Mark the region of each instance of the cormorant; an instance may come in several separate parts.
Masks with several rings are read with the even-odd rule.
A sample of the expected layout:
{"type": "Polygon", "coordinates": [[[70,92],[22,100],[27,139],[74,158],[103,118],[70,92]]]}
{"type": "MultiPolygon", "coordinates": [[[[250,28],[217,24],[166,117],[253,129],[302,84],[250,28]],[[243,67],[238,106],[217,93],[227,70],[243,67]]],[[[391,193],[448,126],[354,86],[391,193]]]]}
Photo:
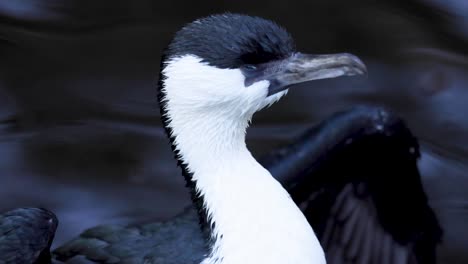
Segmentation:
{"type": "Polygon", "coordinates": [[[207,230],[208,248],[203,257],[202,264],[243,263],[325,263],[325,257],[321,246],[308,222],[285,189],[252,156],[245,143],[245,133],[254,113],[274,103],[284,96],[291,85],[312,80],[365,73],[366,69],[363,63],[355,56],[348,54],[322,55],[309,55],[296,52],[291,36],[282,28],[270,21],[259,18],[234,14],[222,14],[199,19],[183,28],[177,33],[163,55],[158,96],[162,120],[170,139],[173,151],[189,187],[201,221],[207,230]]]}
{"type": "MultiPolygon", "coordinates": [[[[441,236],[441,230],[432,210],[428,205],[417,167],[419,156],[419,144],[401,119],[387,109],[361,106],[335,114],[301,134],[293,144],[286,145],[259,159],[260,163],[277,179],[282,183],[309,220],[323,247],[329,264],[348,263],[390,264],[411,263],[436,263],[436,248],[441,236]]],[[[56,258],[66,261],[73,261],[87,259],[107,263],[143,263],[196,263],[201,260],[205,241],[200,231],[196,210],[188,207],[184,212],[169,221],[130,226],[105,225],[92,228],[54,251],[56,258]],[[169,254],[177,254],[181,262],[162,262],[160,258],[169,254]],[[168,245],[167,240],[178,239],[176,243],[168,245]],[[174,233],[181,234],[175,238],[174,233]]]]}
{"type": "Polygon", "coordinates": [[[422,189],[416,165],[418,154],[417,143],[402,122],[384,110],[372,108],[360,108],[339,114],[307,133],[295,144],[280,150],[268,158],[264,166],[284,182],[294,201],[278,182],[252,157],[245,144],[245,131],[254,113],[280,99],[291,85],[317,79],[359,74],[366,72],[364,64],[355,56],[348,54],[322,55],[307,55],[296,52],[292,39],[286,31],[270,21],[255,17],[233,14],[222,14],[197,20],[179,31],[164,54],[162,61],[159,99],[164,123],[177,159],[190,188],[197,213],[190,209],[172,221],[148,225],[139,228],[99,227],[87,231],[55,252],[57,261],[66,261],[79,256],[102,263],[325,263],[323,250],[309,224],[313,227],[326,252],[329,263],[433,263],[435,248],[440,236],[440,230],[422,189]],[[390,167],[387,154],[395,156],[390,167]],[[305,211],[308,222],[295,203],[305,211]],[[202,224],[202,232],[197,223],[197,214],[202,224]],[[378,151],[377,147],[384,147],[389,152],[378,151]]]}

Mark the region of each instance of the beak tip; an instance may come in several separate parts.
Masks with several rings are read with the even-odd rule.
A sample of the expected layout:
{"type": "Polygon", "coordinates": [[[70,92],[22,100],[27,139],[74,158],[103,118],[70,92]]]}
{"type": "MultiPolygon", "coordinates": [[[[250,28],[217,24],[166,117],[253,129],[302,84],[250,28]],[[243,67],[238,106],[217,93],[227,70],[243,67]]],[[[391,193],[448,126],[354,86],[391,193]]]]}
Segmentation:
{"type": "Polygon", "coordinates": [[[368,75],[368,71],[366,66],[362,60],[358,57],[352,54],[348,53],[344,53],[344,55],[349,62],[349,64],[352,68],[353,70],[353,74],[351,75],[368,75]]]}

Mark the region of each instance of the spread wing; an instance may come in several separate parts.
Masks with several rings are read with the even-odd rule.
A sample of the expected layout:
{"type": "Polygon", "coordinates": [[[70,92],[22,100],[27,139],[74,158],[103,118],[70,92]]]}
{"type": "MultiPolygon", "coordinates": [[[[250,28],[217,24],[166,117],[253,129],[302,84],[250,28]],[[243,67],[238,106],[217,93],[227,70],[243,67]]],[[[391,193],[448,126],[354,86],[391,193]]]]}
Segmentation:
{"type": "Polygon", "coordinates": [[[428,205],[426,195],[422,186],[417,164],[419,153],[417,141],[401,120],[391,113],[383,109],[368,107],[359,107],[348,111],[337,114],[307,132],[295,143],[277,151],[266,158],[264,164],[278,179],[284,183],[293,198],[303,211],[320,240],[330,264],[347,263],[435,263],[436,246],[440,239],[441,230],[433,211],[428,205]]]}

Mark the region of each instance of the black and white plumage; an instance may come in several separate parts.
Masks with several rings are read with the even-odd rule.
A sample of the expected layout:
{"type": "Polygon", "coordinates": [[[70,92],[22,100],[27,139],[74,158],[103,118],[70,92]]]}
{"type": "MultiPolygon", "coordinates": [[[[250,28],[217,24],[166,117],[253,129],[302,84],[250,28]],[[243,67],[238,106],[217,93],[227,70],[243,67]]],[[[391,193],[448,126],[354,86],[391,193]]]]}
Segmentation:
{"type": "MultiPolygon", "coordinates": [[[[345,239],[346,249],[334,247],[335,237],[341,237],[344,222],[354,233],[344,232],[362,238],[361,226],[348,221],[334,221],[336,214],[347,219],[376,219],[384,238],[398,239],[399,244],[420,242],[411,236],[407,241],[401,240],[391,228],[396,226],[385,224],[385,218],[369,218],[359,210],[353,214],[342,214],[341,209],[351,207],[342,203],[344,197],[366,197],[366,189],[373,190],[372,178],[366,176],[367,165],[356,166],[356,173],[362,172],[363,178],[337,178],[332,168],[344,166],[349,159],[341,157],[357,157],[353,151],[346,152],[358,143],[344,144],[341,148],[347,155],[333,151],[341,142],[340,134],[347,139],[360,136],[374,138],[366,132],[369,126],[367,113],[360,110],[351,111],[357,118],[333,118],[330,124],[320,126],[294,146],[285,148],[269,159],[278,162],[264,165],[270,172],[257,163],[245,146],[245,131],[254,113],[278,100],[294,84],[318,79],[365,73],[366,68],[359,59],[349,54],[321,55],[307,55],[296,52],[291,38],[284,29],[269,21],[258,18],[232,14],[224,14],[197,20],[178,32],[163,57],[160,82],[160,102],[164,124],[168,132],[177,160],[182,168],[203,225],[201,230],[193,211],[189,210],[173,221],[138,227],[99,227],[88,231],[55,252],[55,261],[92,261],[100,263],[227,263],[324,263],[324,256],[315,234],[320,238],[330,260],[330,251],[336,251],[341,254],[331,254],[339,260],[349,256],[352,261],[370,256],[382,259],[383,253],[369,254],[359,249],[372,249],[368,247],[359,247],[356,254],[347,248],[358,245],[351,239],[345,239]],[[280,184],[273,180],[272,175],[280,179],[291,193],[294,202],[280,184]],[[307,220],[294,203],[305,208],[307,220]],[[313,156],[301,155],[301,146],[313,156]],[[363,181],[354,188],[355,179],[363,181]],[[326,182],[330,174],[335,181],[326,182]],[[352,126],[359,130],[346,130],[352,126]],[[289,167],[297,170],[283,170],[289,167]],[[352,123],[361,120],[365,123],[352,123]]],[[[427,230],[435,234],[427,237],[429,251],[437,240],[437,223],[434,219],[427,230]]],[[[426,203],[424,193],[419,190],[417,205],[431,212],[426,203]]],[[[372,195],[355,203],[370,204],[380,194],[369,191],[372,195]]],[[[396,151],[395,160],[405,159],[407,154],[396,151]]],[[[408,161],[415,168],[416,156],[408,161]]],[[[380,212],[380,203],[376,203],[376,211],[380,212]]],[[[409,234],[420,232],[413,228],[409,234]]],[[[416,259],[408,252],[408,259],[416,259]]],[[[419,177],[410,171],[413,177],[419,177]]]]}
{"type": "MultiPolygon", "coordinates": [[[[356,245],[356,259],[360,259],[362,263],[403,263],[395,259],[403,253],[414,255],[418,263],[434,263],[435,248],[440,235],[440,229],[426,201],[425,196],[419,185],[419,174],[415,169],[418,156],[418,144],[401,120],[380,108],[358,108],[338,114],[305,132],[296,142],[279,149],[260,159],[263,165],[278,179],[283,182],[295,200],[301,207],[319,236],[329,256],[328,263],[354,263],[344,261],[352,245],[356,245]],[[369,172],[378,172],[373,176],[384,184],[394,181],[400,186],[407,186],[407,192],[398,193],[403,201],[395,202],[395,191],[389,187],[383,198],[391,203],[374,205],[372,191],[359,198],[354,193],[367,191],[358,187],[370,188],[369,182],[361,177],[354,191],[353,180],[369,172]],[[398,212],[390,217],[396,220],[389,223],[391,228],[384,228],[385,217],[377,218],[374,209],[396,208],[398,212]],[[346,233],[341,230],[342,226],[352,227],[353,237],[343,241],[344,247],[340,254],[335,254],[334,247],[339,247],[346,233]],[[378,168],[359,163],[370,156],[375,156],[371,159],[384,169],[378,168]],[[335,221],[335,215],[340,215],[351,207],[352,211],[342,223],[335,221]],[[325,231],[331,227],[337,228],[333,236],[334,240],[326,239],[325,231]],[[370,261],[365,262],[365,252],[369,252],[370,261]],[[400,235],[403,239],[397,239],[398,233],[403,231],[407,235],[400,235]],[[364,228],[368,221],[375,224],[368,228],[364,228]],[[346,164],[356,163],[351,170],[346,164]],[[328,210],[336,210],[336,214],[329,214],[328,210]],[[369,242],[363,243],[367,238],[373,239],[369,242]],[[343,171],[338,172],[332,168],[338,168],[343,171]],[[348,202],[339,207],[341,201],[348,202]],[[359,238],[354,234],[359,231],[359,238]],[[394,174],[395,170],[402,172],[394,174]],[[338,196],[337,203],[333,201],[338,196]],[[414,204],[407,203],[416,200],[414,204]],[[373,213],[371,218],[369,212],[373,213]]],[[[198,217],[196,211],[190,208],[172,220],[165,223],[154,223],[138,226],[103,226],[90,229],[55,251],[55,263],[140,263],[144,262],[161,264],[170,263],[196,263],[201,260],[207,248],[198,224],[198,217]]],[[[28,236],[38,234],[34,229],[28,236]]]]}
{"type": "Polygon", "coordinates": [[[57,219],[53,213],[47,210],[38,208],[20,208],[0,214],[0,263],[5,264],[17,264],[21,263],[28,264],[47,264],[51,262],[50,247],[53,240],[58,223],[57,219]]]}
{"type": "MultiPolygon", "coordinates": [[[[432,210],[427,203],[426,196],[421,186],[419,173],[417,169],[418,147],[417,141],[402,121],[392,113],[380,108],[368,107],[359,107],[337,114],[306,131],[293,143],[277,149],[260,159],[261,163],[283,184],[303,211],[316,232],[327,254],[327,263],[367,263],[371,264],[386,263],[435,263],[436,246],[440,240],[441,230],[432,210]],[[384,192],[378,192],[379,188],[384,188],[384,192]],[[374,184],[377,180],[377,191],[374,184]]],[[[82,258],[83,263],[95,263],[90,261],[84,261],[84,257],[109,263],[113,260],[119,263],[140,263],[147,259],[159,264],[174,263],[171,256],[178,255],[183,259],[190,257],[193,264],[202,258],[203,236],[199,230],[197,212],[189,208],[170,222],[127,227],[105,226],[91,229],[55,251],[57,258],[70,261],[82,258]],[[179,235],[184,238],[190,237],[190,244],[183,240],[174,240],[179,235]],[[171,250],[167,250],[166,245],[172,245],[171,250]],[[167,233],[178,234],[167,237],[167,233]],[[162,229],[171,231],[161,233],[162,229]],[[162,257],[156,261],[157,256],[162,257]]]]}
{"type": "Polygon", "coordinates": [[[281,151],[266,157],[264,165],[270,169],[273,175],[280,177],[285,176],[283,180],[293,198],[303,211],[316,232],[327,255],[327,263],[436,263],[436,249],[441,239],[442,232],[433,210],[429,207],[427,198],[422,185],[417,163],[419,156],[419,146],[417,141],[403,122],[392,113],[380,108],[368,107],[358,107],[351,111],[337,114],[325,121],[319,126],[304,133],[298,141],[281,151]]]}

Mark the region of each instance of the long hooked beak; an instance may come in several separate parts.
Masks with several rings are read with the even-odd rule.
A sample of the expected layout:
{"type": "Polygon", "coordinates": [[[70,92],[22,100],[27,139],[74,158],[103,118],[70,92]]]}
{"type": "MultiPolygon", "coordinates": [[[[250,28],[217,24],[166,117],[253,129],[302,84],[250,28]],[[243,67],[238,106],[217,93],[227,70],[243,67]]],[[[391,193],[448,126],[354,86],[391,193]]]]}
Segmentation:
{"type": "Polygon", "coordinates": [[[352,54],[346,53],[323,55],[316,55],[296,53],[286,59],[267,63],[261,66],[259,71],[246,77],[245,81],[246,87],[257,81],[264,80],[268,80],[270,83],[268,95],[271,95],[287,89],[291,86],[295,84],[321,79],[365,74],[367,71],[365,64],[359,58],[352,54]]]}

